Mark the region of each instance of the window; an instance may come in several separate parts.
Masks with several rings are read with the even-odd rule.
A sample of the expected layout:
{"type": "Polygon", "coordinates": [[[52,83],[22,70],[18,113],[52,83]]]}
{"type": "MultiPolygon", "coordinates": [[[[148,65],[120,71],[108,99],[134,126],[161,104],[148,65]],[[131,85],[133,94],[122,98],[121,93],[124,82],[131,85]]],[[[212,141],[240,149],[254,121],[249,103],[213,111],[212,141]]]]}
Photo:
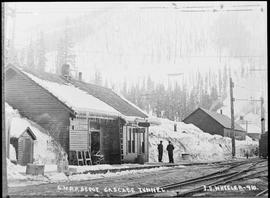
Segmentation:
{"type": "Polygon", "coordinates": [[[99,152],[101,148],[100,141],[100,124],[98,122],[94,121],[90,120],[92,121],[89,121],[89,147],[91,148],[91,152],[94,153],[98,152],[98,150],[99,152]]]}
{"type": "Polygon", "coordinates": [[[141,133],[141,145],[142,153],[145,153],[145,129],[143,128],[139,129],[141,130],[140,133],[141,131],[140,135],[141,133]]]}
{"type": "Polygon", "coordinates": [[[100,129],[100,124],[96,122],[90,121],[90,131],[99,131],[100,129]]]}
{"type": "Polygon", "coordinates": [[[132,153],[135,153],[135,138],[136,130],[138,129],[134,128],[133,129],[133,133],[132,146],[132,153]]]}
{"type": "Polygon", "coordinates": [[[130,153],[135,153],[135,139],[136,129],[132,127],[127,127],[127,152],[130,153]]]}
{"type": "Polygon", "coordinates": [[[131,153],[131,128],[128,128],[128,153],[131,153]]]}

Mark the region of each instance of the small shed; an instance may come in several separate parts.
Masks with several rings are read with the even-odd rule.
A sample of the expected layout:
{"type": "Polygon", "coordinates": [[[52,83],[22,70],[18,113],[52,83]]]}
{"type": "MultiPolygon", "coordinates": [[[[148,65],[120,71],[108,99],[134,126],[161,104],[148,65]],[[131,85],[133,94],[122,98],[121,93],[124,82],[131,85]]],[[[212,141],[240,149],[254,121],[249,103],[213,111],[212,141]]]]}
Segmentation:
{"type": "Polygon", "coordinates": [[[17,134],[21,134],[17,136],[13,136],[10,138],[10,142],[14,147],[16,151],[16,155],[18,164],[23,165],[23,166],[28,164],[29,163],[33,163],[34,147],[34,142],[36,139],[36,137],[32,130],[28,127],[25,130],[20,133],[17,134]]]}

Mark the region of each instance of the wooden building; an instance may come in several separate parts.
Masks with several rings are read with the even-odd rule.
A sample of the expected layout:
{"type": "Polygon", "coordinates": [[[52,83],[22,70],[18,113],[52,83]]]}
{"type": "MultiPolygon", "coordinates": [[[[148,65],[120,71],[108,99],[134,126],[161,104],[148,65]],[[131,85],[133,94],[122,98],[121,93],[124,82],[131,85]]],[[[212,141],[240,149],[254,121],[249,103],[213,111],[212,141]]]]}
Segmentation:
{"type": "Polygon", "coordinates": [[[104,161],[111,164],[115,163],[136,162],[138,155],[143,155],[146,162],[149,158],[148,143],[148,126],[147,115],[137,107],[110,89],[87,83],[73,78],[68,75],[68,72],[61,76],[54,74],[24,69],[12,66],[6,67],[6,101],[15,108],[19,110],[22,115],[37,123],[50,132],[53,137],[58,140],[68,154],[69,164],[78,164],[78,155],[86,156],[87,152],[93,154],[99,152],[104,156],[104,161]]]}
{"type": "Polygon", "coordinates": [[[28,127],[23,131],[19,131],[15,133],[17,134],[12,134],[10,140],[10,145],[11,143],[14,147],[16,152],[17,163],[24,166],[28,164],[29,163],[33,163],[34,157],[33,159],[34,151],[34,142],[36,139],[36,137],[32,130],[28,127]]]}
{"type": "MultiPolygon", "coordinates": [[[[220,135],[226,137],[232,137],[231,123],[231,119],[225,115],[210,111],[207,110],[202,108],[198,108],[184,119],[183,122],[189,124],[189,123],[193,124],[205,132],[206,132],[213,135],[215,134],[220,135]]],[[[246,137],[246,131],[239,124],[235,123],[235,138],[238,140],[244,140],[246,137]]]]}

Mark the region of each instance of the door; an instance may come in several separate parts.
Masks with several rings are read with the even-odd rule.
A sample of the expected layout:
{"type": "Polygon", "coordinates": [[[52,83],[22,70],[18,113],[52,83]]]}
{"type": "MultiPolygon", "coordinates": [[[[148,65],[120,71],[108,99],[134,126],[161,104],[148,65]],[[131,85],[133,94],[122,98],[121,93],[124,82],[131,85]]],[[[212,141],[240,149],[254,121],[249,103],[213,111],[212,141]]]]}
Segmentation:
{"type": "Polygon", "coordinates": [[[32,161],[32,154],[33,148],[32,141],[30,139],[26,138],[27,139],[24,139],[23,155],[22,165],[27,165],[27,163],[32,163],[33,159],[32,161]]]}
{"type": "Polygon", "coordinates": [[[98,153],[96,152],[100,151],[100,132],[91,132],[91,151],[95,153],[98,153]]]}

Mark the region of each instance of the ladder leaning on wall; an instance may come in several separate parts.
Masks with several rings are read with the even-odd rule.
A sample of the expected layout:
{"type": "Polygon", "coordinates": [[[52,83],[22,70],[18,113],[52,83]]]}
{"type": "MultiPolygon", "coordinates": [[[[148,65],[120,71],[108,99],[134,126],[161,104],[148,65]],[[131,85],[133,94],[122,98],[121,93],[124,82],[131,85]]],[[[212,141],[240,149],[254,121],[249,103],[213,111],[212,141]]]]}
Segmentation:
{"type": "Polygon", "coordinates": [[[80,165],[80,164],[83,165],[92,165],[91,155],[89,150],[79,150],[81,151],[76,151],[77,164],[80,165]]]}

